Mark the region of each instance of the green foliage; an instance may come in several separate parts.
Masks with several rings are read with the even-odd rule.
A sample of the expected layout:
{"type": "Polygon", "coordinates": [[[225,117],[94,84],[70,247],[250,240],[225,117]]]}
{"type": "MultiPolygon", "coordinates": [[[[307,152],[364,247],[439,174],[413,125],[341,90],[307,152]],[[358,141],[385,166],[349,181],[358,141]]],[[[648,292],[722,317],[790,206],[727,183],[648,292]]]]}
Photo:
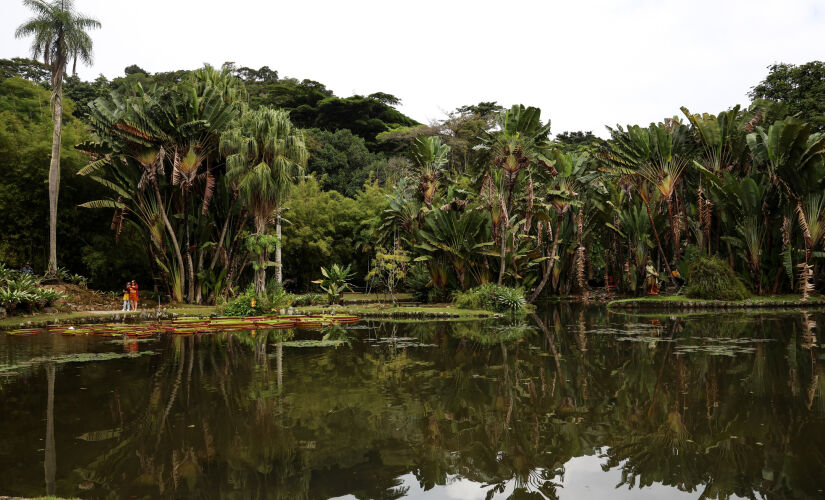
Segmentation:
{"type": "Polygon", "coordinates": [[[48,307],[64,297],[62,293],[49,289],[39,288],[39,278],[32,275],[24,274],[10,269],[0,262],[0,306],[10,311],[21,308],[30,309],[48,307]]]}
{"type": "Polygon", "coordinates": [[[293,302],[295,296],[287,292],[280,283],[273,279],[268,282],[267,283],[265,294],[261,298],[261,307],[271,310],[289,307],[293,302]]]}
{"type": "Polygon", "coordinates": [[[399,247],[390,252],[378,246],[375,254],[375,258],[372,262],[372,268],[365,278],[367,282],[373,281],[386,289],[390,294],[394,304],[396,301],[395,293],[400,284],[405,280],[408,266],[410,262],[410,258],[407,252],[399,247]]]}
{"type": "Polygon", "coordinates": [[[351,290],[352,286],[349,280],[353,273],[351,271],[351,264],[345,267],[334,263],[330,268],[321,267],[322,280],[312,281],[319,285],[321,289],[327,293],[330,303],[342,302],[343,294],[346,290],[351,290]]]}
{"type": "Polygon", "coordinates": [[[787,114],[798,116],[804,120],[810,122],[815,130],[825,132],[825,62],[819,61],[813,61],[800,65],[780,63],[769,66],[769,73],[762,82],[753,87],[749,95],[753,99],[767,99],[780,102],[787,106],[787,114]]]}
{"type": "Polygon", "coordinates": [[[264,307],[263,301],[259,301],[257,294],[256,296],[254,285],[250,284],[244,292],[233,298],[223,303],[218,305],[218,311],[221,315],[237,317],[255,316],[263,314],[268,311],[264,307]]]}
{"type": "Polygon", "coordinates": [[[333,132],[319,129],[311,129],[306,131],[307,135],[307,144],[310,154],[307,169],[308,173],[315,174],[316,178],[323,180],[324,188],[328,190],[334,190],[348,197],[355,197],[363,188],[364,184],[370,180],[371,176],[386,168],[386,161],[383,155],[370,152],[366,146],[364,139],[354,134],[349,129],[340,129],[333,132]]]}
{"type": "Polygon", "coordinates": [[[411,264],[407,273],[406,282],[406,287],[416,300],[420,302],[433,302],[430,292],[434,291],[431,284],[431,277],[426,265],[421,262],[411,264]]]}
{"type": "Polygon", "coordinates": [[[527,305],[523,290],[519,288],[512,288],[489,283],[468,290],[464,292],[455,292],[454,297],[456,307],[463,309],[480,309],[498,312],[522,312],[526,311],[527,305]]]}
{"type": "Polygon", "coordinates": [[[319,268],[335,261],[350,262],[355,277],[362,278],[367,274],[372,250],[376,242],[375,230],[379,225],[380,216],[387,203],[384,190],[376,183],[369,183],[353,198],[346,197],[334,191],[323,191],[317,179],[309,177],[295,187],[288,203],[290,210],[283,215],[289,221],[284,223],[282,248],[285,265],[284,278],[294,283],[294,290],[301,291],[311,290],[311,281],[317,277],[319,268]]]}
{"type": "Polygon", "coordinates": [[[326,302],[326,298],[324,295],[316,293],[307,293],[299,295],[295,295],[292,301],[292,305],[297,306],[308,306],[319,305],[323,302],[326,302]]]}
{"type": "Polygon", "coordinates": [[[688,267],[687,282],[685,293],[688,297],[712,300],[741,300],[747,298],[751,295],[745,286],[735,273],[728,263],[716,256],[706,256],[702,255],[693,259],[688,267]]]}

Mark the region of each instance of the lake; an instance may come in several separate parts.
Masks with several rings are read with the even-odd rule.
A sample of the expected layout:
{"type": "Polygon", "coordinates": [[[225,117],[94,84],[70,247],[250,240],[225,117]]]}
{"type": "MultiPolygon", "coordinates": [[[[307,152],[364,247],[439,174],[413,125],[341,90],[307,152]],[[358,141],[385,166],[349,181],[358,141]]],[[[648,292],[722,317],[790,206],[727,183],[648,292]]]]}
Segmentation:
{"type": "Polygon", "coordinates": [[[699,498],[825,498],[825,352],[821,340],[825,316],[822,310],[712,313],[681,316],[613,313],[600,306],[552,304],[519,320],[363,322],[322,331],[263,330],[183,336],[163,335],[131,342],[93,335],[0,336],[0,495],[96,498],[451,499],[532,498],[690,499],[699,498]]]}

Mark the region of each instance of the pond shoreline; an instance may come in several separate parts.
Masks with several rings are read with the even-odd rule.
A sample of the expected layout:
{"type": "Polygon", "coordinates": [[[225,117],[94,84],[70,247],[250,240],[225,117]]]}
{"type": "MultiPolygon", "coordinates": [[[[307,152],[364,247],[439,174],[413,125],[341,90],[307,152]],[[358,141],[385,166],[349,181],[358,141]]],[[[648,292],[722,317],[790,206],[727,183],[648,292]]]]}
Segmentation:
{"type": "Polygon", "coordinates": [[[625,309],[658,311],[665,310],[711,310],[720,309],[793,308],[825,307],[825,297],[811,297],[804,302],[800,296],[779,295],[775,296],[756,297],[744,300],[734,301],[694,299],[683,296],[663,296],[628,298],[612,300],[607,303],[607,309],[625,309]]]}
{"type": "Polygon", "coordinates": [[[203,306],[197,308],[191,306],[179,308],[147,309],[136,311],[88,311],[51,314],[38,314],[27,316],[13,316],[0,320],[0,332],[21,328],[36,328],[59,324],[72,325],[120,322],[135,323],[145,321],[170,320],[180,317],[207,317],[216,312],[215,307],[203,306]]]}

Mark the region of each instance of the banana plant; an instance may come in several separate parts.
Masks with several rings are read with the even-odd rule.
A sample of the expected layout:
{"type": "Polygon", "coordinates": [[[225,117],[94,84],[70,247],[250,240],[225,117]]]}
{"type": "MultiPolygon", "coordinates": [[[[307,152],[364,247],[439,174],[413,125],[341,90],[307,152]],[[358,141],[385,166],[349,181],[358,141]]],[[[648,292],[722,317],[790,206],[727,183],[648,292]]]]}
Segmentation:
{"type": "Polygon", "coordinates": [[[345,267],[337,264],[334,264],[328,268],[322,267],[321,272],[323,279],[319,280],[314,280],[313,283],[317,284],[327,293],[331,304],[337,303],[342,303],[343,299],[343,293],[347,290],[352,290],[349,280],[353,273],[350,271],[351,264],[345,267]]]}
{"type": "Polygon", "coordinates": [[[773,184],[779,187],[786,200],[798,200],[807,193],[818,189],[822,184],[822,180],[825,176],[825,167],[822,163],[822,159],[825,155],[825,133],[811,133],[811,125],[793,116],[773,123],[766,131],[763,127],[756,127],[755,131],[747,135],[747,142],[756,165],[765,169],[770,176],[773,184]]]}

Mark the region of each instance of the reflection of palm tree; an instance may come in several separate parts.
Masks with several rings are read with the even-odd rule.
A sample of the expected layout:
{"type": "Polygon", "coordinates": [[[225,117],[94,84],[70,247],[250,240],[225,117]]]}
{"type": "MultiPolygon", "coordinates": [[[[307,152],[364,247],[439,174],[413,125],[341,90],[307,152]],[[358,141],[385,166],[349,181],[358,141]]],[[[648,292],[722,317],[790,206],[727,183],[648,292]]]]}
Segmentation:
{"type": "Polygon", "coordinates": [[[54,401],[55,373],[56,369],[54,363],[49,363],[46,368],[48,382],[47,399],[47,421],[45,451],[44,467],[45,471],[46,495],[55,495],[56,455],[54,429],[54,401]]]}

